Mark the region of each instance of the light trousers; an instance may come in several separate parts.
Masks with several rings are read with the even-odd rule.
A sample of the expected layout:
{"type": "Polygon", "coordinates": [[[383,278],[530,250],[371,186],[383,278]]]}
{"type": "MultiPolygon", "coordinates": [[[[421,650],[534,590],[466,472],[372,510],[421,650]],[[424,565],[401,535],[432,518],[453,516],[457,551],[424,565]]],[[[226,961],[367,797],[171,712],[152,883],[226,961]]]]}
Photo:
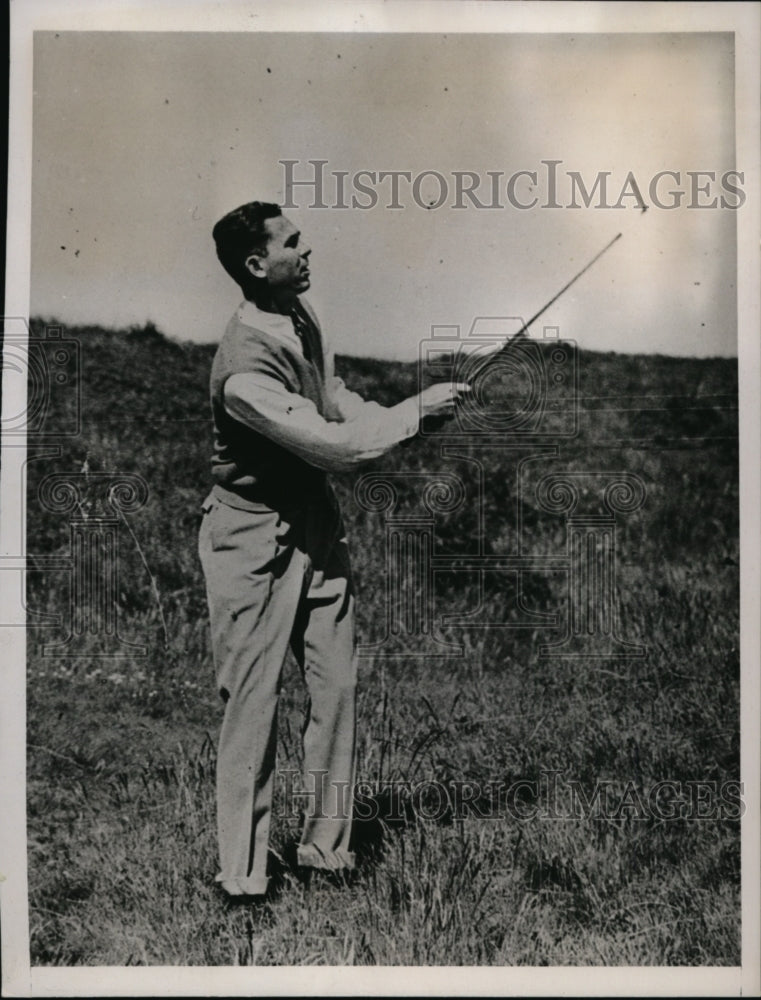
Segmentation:
{"type": "Polygon", "coordinates": [[[347,545],[340,513],[332,492],[296,514],[264,509],[252,511],[230,506],[212,493],[204,504],[198,549],[206,581],[217,686],[225,704],[217,758],[217,808],[220,867],[217,879],[230,895],[265,893],[267,886],[267,862],[276,762],[277,714],[283,664],[290,644],[307,686],[308,704],[303,730],[304,776],[317,776],[316,791],[306,812],[297,858],[300,865],[331,869],[354,867],[354,855],[349,851],[355,760],[356,661],[354,656],[353,595],[347,545]]]}

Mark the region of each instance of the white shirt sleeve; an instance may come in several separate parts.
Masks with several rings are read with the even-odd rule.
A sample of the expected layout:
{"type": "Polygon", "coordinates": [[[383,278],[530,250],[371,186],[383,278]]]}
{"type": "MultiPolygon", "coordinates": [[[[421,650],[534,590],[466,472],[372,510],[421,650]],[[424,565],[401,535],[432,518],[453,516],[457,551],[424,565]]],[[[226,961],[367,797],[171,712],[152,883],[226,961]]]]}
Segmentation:
{"type": "Polygon", "coordinates": [[[378,419],[382,419],[383,414],[388,409],[375,402],[365,400],[358,394],[348,389],[341,378],[334,376],[328,382],[327,389],[330,400],[344,421],[352,420],[364,411],[368,412],[372,410],[378,419]]]}
{"type": "Polygon", "coordinates": [[[238,373],[226,380],[224,388],[224,406],[230,416],[282,446],[314,466],[329,471],[344,471],[352,469],[361,463],[378,457],[417,432],[419,424],[419,404],[416,396],[390,408],[368,402],[343,387],[338,393],[340,399],[335,400],[335,387],[331,386],[331,394],[345,419],[341,422],[324,420],[313,402],[288,390],[277,378],[259,373],[238,373]]]}

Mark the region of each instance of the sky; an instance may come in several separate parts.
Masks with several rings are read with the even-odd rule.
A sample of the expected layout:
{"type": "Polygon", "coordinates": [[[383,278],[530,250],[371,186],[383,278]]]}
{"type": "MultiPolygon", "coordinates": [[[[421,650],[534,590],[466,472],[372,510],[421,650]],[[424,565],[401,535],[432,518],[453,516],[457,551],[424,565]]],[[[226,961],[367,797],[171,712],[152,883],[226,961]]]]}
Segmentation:
{"type": "Polygon", "coordinates": [[[253,198],[282,203],[287,193],[285,160],[295,160],[294,178],[312,177],[311,159],[325,160],[325,208],[312,208],[309,189],[293,188],[290,216],[312,248],[310,299],[338,353],[412,359],[434,325],[469,329],[477,316],[529,318],[620,232],[622,238],[544,314],[531,335],[541,336],[545,324],[587,349],[705,356],[736,353],[736,210],[688,207],[722,197],[720,179],[735,163],[733,41],[731,34],[438,34],[111,32],[41,32],[35,36],[32,204],[31,315],[112,326],[151,321],[172,338],[217,342],[241,295],[215,258],[211,230],[218,217],[253,198]],[[389,208],[390,181],[371,183],[379,198],[374,209],[338,208],[334,172],[345,172],[349,204],[357,171],[436,171],[445,179],[447,198],[434,208],[439,185],[431,173],[413,188],[401,179],[397,209],[389,208]],[[643,214],[630,190],[620,208],[570,207],[572,170],[590,190],[599,171],[608,171],[609,204],[617,202],[630,171],[650,208],[643,214]],[[501,173],[497,209],[455,208],[455,171],[474,171],[481,202],[490,202],[490,173],[501,173]],[[663,178],[656,191],[666,205],[674,188],[685,191],[679,208],[654,206],[647,188],[653,176],[666,169],[681,176],[663,178]],[[507,178],[519,171],[537,172],[516,182],[513,201],[540,200],[533,208],[519,209],[506,198],[507,178]],[[693,196],[687,171],[714,171],[709,191],[693,196]],[[557,208],[549,208],[547,160],[557,160],[557,208]]]}

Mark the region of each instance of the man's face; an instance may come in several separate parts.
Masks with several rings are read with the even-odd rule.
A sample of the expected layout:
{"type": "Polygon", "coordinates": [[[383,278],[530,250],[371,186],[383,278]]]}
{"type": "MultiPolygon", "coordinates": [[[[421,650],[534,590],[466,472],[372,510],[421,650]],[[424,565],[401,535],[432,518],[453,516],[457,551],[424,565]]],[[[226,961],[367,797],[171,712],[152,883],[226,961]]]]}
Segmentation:
{"type": "Polygon", "coordinates": [[[283,215],[264,220],[264,227],[269,237],[265,255],[252,254],[248,262],[249,269],[256,277],[265,278],[272,293],[276,295],[298,295],[306,291],[310,286],[308,259],[312,249],[301,239],[300,231],[283,215]]]}

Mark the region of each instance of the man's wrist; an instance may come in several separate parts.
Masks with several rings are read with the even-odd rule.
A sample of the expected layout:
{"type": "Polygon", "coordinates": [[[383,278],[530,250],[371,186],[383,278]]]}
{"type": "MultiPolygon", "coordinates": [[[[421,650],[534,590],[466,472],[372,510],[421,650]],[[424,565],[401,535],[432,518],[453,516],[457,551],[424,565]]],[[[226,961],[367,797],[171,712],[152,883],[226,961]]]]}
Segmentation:
{"type": "Polygon", "coordinates": [[[396,405],[393,409],[395,417],[399,422],[400,432],[400,440],[412,437],[418,432],[420,420],[420,410],[418,397],[411,397],[396,405]]]}

